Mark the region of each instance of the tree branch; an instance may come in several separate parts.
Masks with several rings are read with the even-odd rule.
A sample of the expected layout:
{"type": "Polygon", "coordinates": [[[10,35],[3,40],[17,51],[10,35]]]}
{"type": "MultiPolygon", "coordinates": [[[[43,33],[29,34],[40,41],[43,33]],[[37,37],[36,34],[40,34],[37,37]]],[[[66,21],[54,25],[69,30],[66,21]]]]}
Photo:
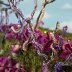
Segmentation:
{"type": "Polygon", "coordinates": [[[43,0],[42,4],[42,8],[37,18],[36,23],[34,30],[37,28],[39,22],[43,20],[42,19],[44,16],[44,8],[45,8],[47,4],[54,2],[56,0],[50,0],[52,1],[47,0],[43,0]]]}

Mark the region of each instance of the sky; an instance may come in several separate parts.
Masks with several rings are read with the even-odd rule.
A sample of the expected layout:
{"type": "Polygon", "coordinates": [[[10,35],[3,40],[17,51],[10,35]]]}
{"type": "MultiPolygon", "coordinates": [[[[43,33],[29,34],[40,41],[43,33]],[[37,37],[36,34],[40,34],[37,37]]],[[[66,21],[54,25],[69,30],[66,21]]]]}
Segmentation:
{"type": "MultiPolygon", "coordinates": [[[[43,27],[51,29],[55,29],[56,23],[58,20],[60,23],[60,28],[62,29],[63,26],[67,25],[68,27],[68,32],[72,32],[72,0],[56,0],[56,1],[52,3],[47,5],[45,9],[45,14],[43,20],[44,24],[43,27]]],[[[23,1],[18,4],[18,8],[21,10],[25,17],[25,18],[29,17],[34,8],[34,0],[25,0],[23,1]]],[[[36,12],[34,16],[34,21],[33,21],[34,23],[41,9],[42,1],[43,0],[38,0],[38,7],[36,12]]],[[[14,13],[13,13],[9,15],[9,23],[15,23],[13,24],[18,23],[18,20],[16,18],[14,13]]],[[[7,2],[7,0],[2,0],[5,2],[7,2]]]]}

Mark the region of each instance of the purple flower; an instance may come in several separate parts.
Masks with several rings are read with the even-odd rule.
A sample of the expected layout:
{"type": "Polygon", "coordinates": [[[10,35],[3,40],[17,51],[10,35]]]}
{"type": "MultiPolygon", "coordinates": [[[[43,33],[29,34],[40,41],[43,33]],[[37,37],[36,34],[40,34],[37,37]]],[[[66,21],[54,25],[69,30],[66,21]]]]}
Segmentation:
{"type": "Polygon", "coordinates": [[[43,48],[43,46],[36,41],[35,40],[34,38],[31,42],[33,46],[34,46],[36,50],[42,50],[43,48]]]}
{"type": "Polygon", "coordinates": [[[60,62],[57,62],[54,67],[55,71],[56,72],[62,72],[62,64],[64,63],[60,62]]]}
{"type": "Polygon", "coordinates": [[[3,25],[1,26],[2,30],[3,31],[4,31],[9,27],[7,25],[3,25]]]}
{"type": "Polygon", "coordinates": [[[50,60],[46,62],[44,60],[43,63],[41,72],[48,72],[48,65],[50,64],[51,60],[50,60]]]}
{"type": "Polygon", "coordinates": [[[53,41],[54,40],[51,40],[47,42],[44,46],[44,51],[46,52],[50,52],[51,50],[51,48],[50,47],[53,41]]]}
{"type": "Polygon", "coordinates": [[[70,45],[68,44],[67,43],[64,47],[64,49],[60,56],[60,57],[65,59],[72,53],[72,49],[70,45]]]}
{"type": "Polygon", "coordinates": [[[67,34],[68,27],[66,26],[64,26],[63,29],[63,36],[64,38],[67,34]]]}
{"type": "Polygon", "coordinates": [[[15,34],[12,32],[8,32],[10,33],[6,33],[5,38],[7,39],[11,39],[15,37],[15,34]]]}
{"type": "Polygon", "coordinates": [[[2,71],[8,66],[10,59],[7,57],[0,57],[0,71],[2,71]]]}
{"type": "Polygon", "coordinates": [[[21,46],[17,44],[18,45],[11,45],[12,51],[12,52],[16,53],[17,52],[20,50],[21,46]]]}
{"type": "Polygon", "coordinates": [[[21,69],[16,69],[15,72],[28,72],[23,68],[19,68],[21,69]]]}
{"type": "Polygon", "coordinates": [[[55,34],[54,34],[57,44],[59,41],[59,34],[55,32],[55,34]]]}
{"type": "Polygon", "coordinates": [[[41,72],[48,72],[48,67],[46,63],[43,63],[42,70],[41,72]]]}
{"type": "Polygon", "coordinates": [[[17,62],[13,59],[8,57],[0,57],[0,72],[17,72],[15,71],[20,72],[28,72],[23,68],[16,68],[16,66],[17,62]]]}

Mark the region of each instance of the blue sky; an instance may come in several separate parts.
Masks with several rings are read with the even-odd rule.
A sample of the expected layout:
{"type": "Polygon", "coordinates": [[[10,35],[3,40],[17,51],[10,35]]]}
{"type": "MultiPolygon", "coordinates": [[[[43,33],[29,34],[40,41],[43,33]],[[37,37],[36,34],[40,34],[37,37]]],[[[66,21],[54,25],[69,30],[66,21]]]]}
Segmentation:
{"type": "MultiPolygon", "coordinates": [[[[45,15],[43,19],[44,25],[43,27],[53,29],[55,29],[56,22],[59,21],[60,23],[61,28],[63,27],[61,26],[67,25],[68,27],[68,31],[71,32],[72,32],[72,0],[56,0],[55,2],[50,4],[46,6],[45,11],[45,15]]],[[[18,6],[19,9],[20,7],[20,9],[26,18],[27,17],[31,14],[31,13],[34,7],[34,0],[25,0],[21,2],[18,6]]],[[[35,14],[34,19],[34,23],[38,15],[41,8],[42,0],[38,0],[38,8],[35,14]]],[[[18,22],[14,14],[10,14],[9,19],[9,23],[18,23],[18,22]]],[[[6,0],[2,0],[5,1],[6,3],[6,0]]]]}

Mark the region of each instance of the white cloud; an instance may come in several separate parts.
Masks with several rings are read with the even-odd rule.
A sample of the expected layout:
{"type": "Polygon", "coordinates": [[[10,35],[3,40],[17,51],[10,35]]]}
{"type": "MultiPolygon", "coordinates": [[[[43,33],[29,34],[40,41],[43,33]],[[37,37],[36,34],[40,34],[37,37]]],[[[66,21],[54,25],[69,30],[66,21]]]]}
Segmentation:
{"type": "Polygon", "coordinates": [[[72,9],[72,4],[68,3],[67,3],[63,5],[62,9],[72,9]]]}
{"type": "MultiPolygon", "coordinates": [[[[46,19],[51,17],[51,15],[45,11],[45,13],[43,19],[46,19]]],[[[38,16],[40,11],[38,10],[37,10],[34,16],[35,20],[38,16]]]]}
{"type": "Polygon", "coordinates": [[[64,26],[68,26],[68,31],[71,32],[72,32],[72,21],[64,21],[60,24],[61,28],[64,26]]]}

